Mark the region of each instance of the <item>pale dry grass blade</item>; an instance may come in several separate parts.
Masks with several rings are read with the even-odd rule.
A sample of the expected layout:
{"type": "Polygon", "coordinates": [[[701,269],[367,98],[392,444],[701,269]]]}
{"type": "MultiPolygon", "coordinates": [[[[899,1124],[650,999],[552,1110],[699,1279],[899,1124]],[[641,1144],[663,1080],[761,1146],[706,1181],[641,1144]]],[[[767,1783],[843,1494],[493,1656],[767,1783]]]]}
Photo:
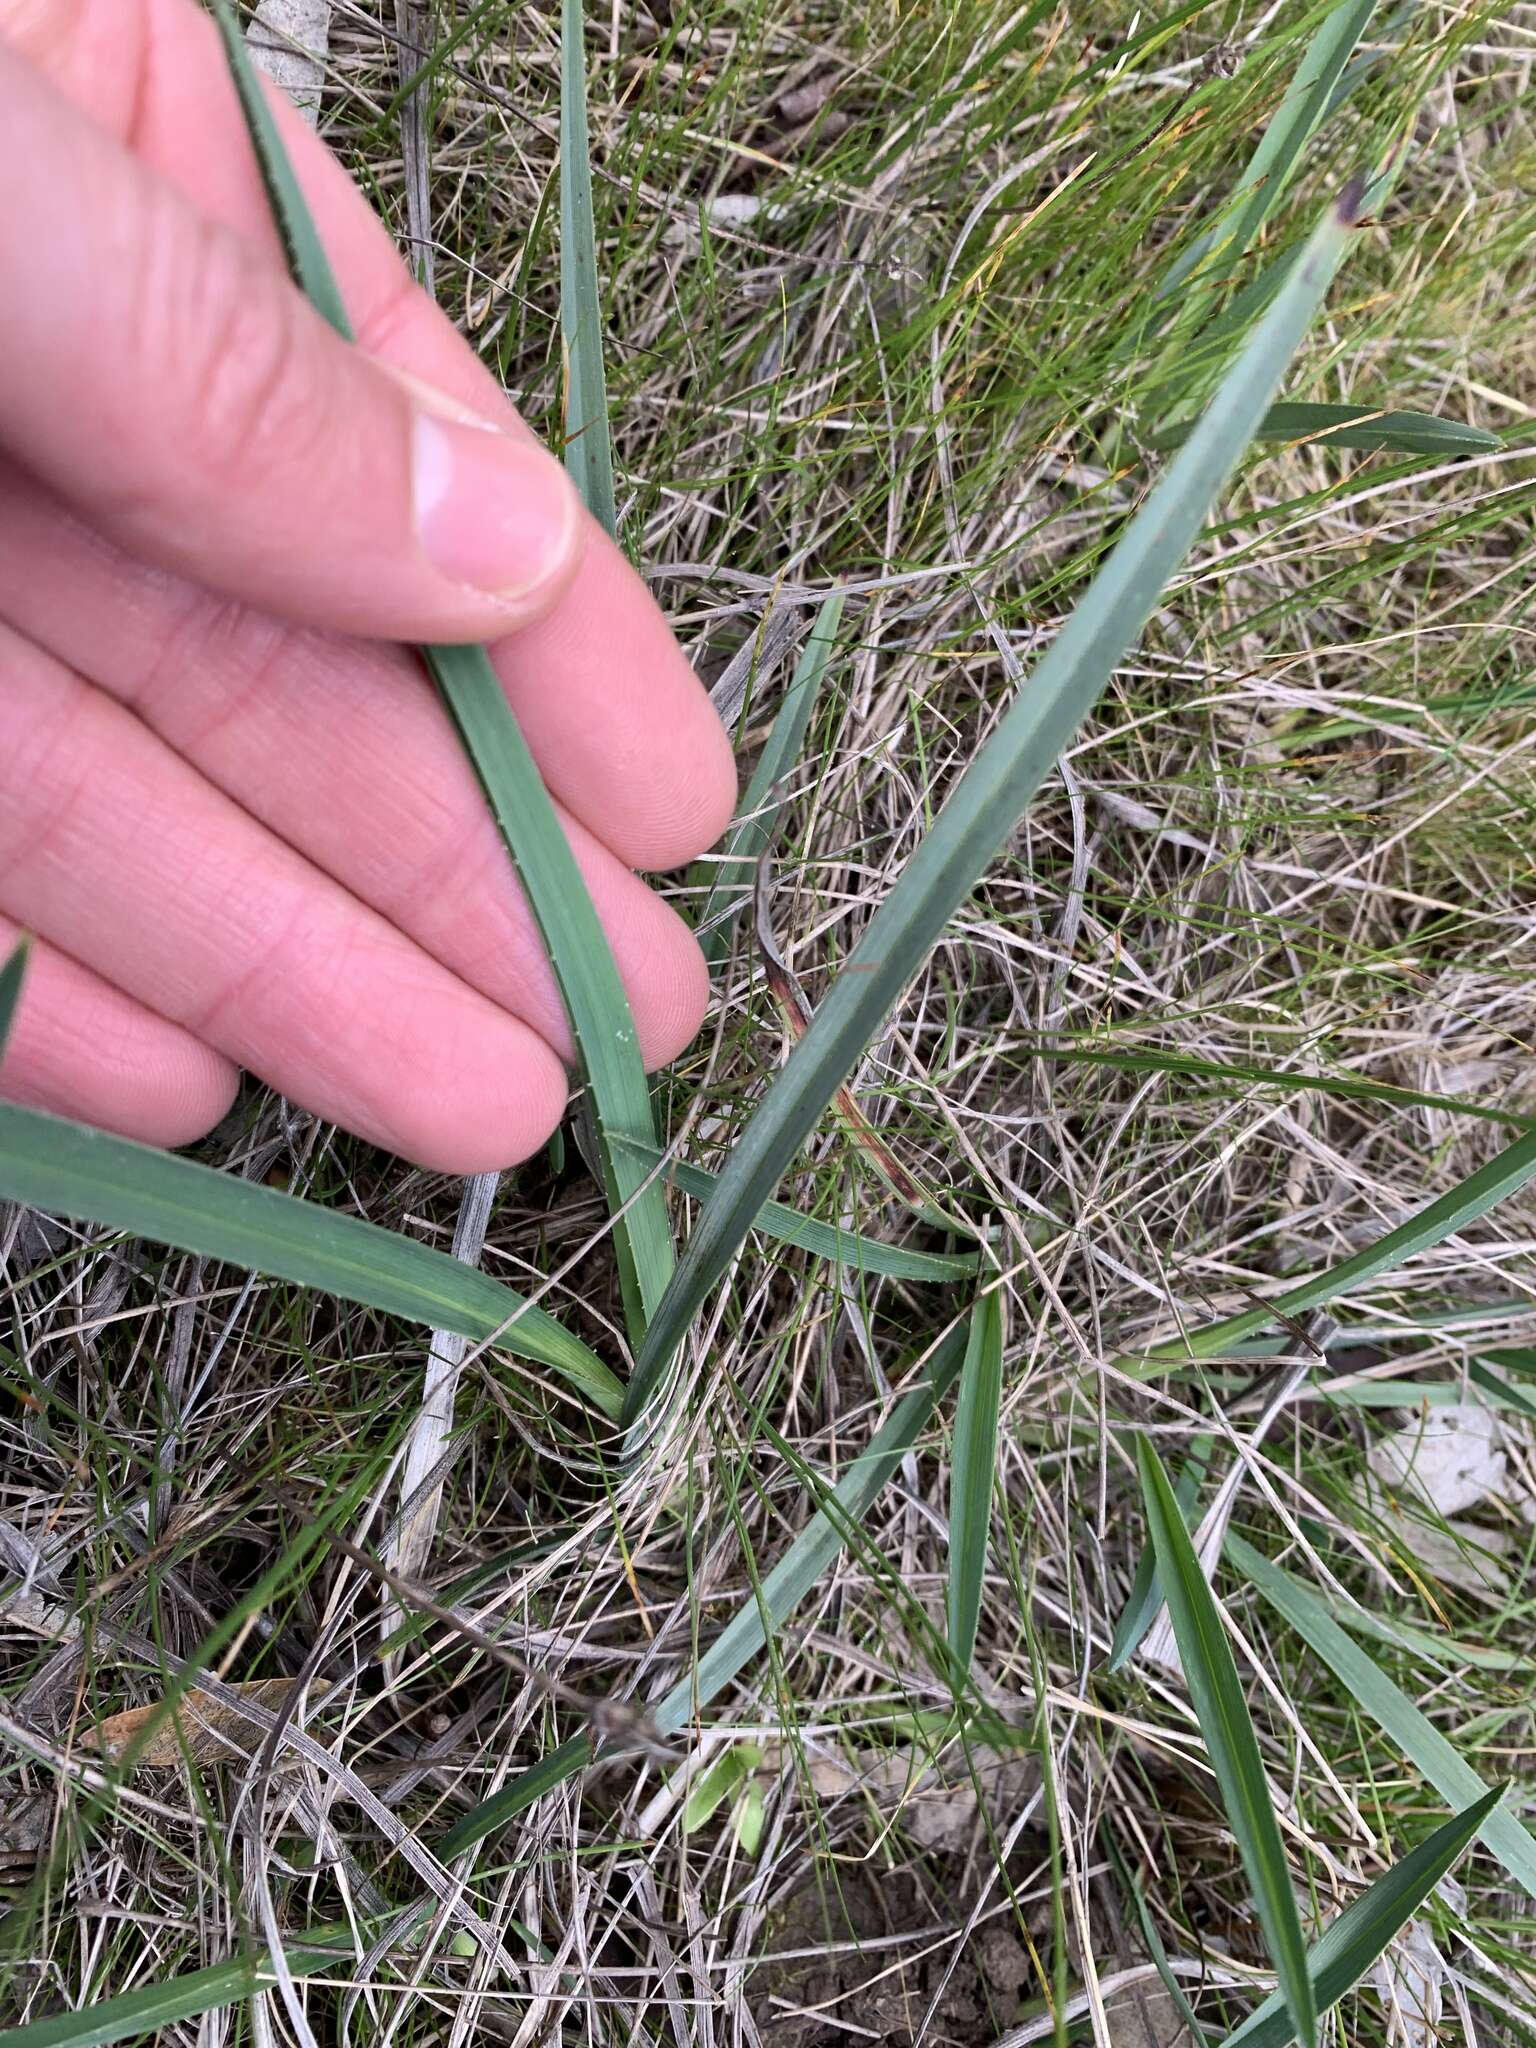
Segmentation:
{"type": "MultiPolygon", "coordinates": [[[[436,262],[432,216],[429,118],[430,88],[424,81],[409,90],[400,111],[401,144],[405,178],[410,261],[421,285],[430,294],[435,292],[436,262]]],[[[402,83],[413,79],[428,59],[432,23],[431,0],[395,0],[398,70],[402,83]]]]}
{"type": "MultiPolygon", "coordinates": [[[[437,1329],[432,1333],[425,1370],[420,1411],[412,1424],[399,1484],[400,1511],[391,1530],[385,1560],[391,1569],[407,1578],[421,1577],[431,1552],[449,1466],[445,1458],[452,1436],[456,1387],[469,1340],[457,1330],[437,1329]]],[[[495,1174],[476,1175],[466,1184],[454,1233],[451,1256],[468,1266],[478,1266],[501,1176],[495,1174]]]]}

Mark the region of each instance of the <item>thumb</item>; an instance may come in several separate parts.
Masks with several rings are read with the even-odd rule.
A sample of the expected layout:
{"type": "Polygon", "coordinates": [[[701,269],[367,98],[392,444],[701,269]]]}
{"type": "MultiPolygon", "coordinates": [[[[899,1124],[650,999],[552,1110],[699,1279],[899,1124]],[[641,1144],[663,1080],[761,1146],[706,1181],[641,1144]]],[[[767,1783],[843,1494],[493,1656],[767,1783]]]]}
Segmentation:
{"type": "Polygon", "coordinates": [[[0,44],[0,121],[12,183],[0,220],[0,273],[11,285],[0,304],[0,444],[122,547],[228,594],[303,623],[398,640],[491,639],[544,613],[567,584],[580,556],[586,518],[561,466],[514,420],[504,430],[475,418],[453,400],[399,378],[333,333],[263,251],[210,220],[83,116],[24,61],[0,44]]]}

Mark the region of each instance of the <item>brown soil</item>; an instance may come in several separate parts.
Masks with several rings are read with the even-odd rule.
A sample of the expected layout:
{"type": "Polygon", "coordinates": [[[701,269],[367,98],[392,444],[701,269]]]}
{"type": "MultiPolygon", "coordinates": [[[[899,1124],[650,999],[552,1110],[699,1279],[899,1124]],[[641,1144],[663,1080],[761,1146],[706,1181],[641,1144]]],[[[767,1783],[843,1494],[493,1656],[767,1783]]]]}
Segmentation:
{"type": "Polygon", "coordinates": [[[987,1920],[949,1969],[954,1943],[942,1933],[956,1921],[956,1896],[917,1870],[893,1872],[846,1864],[803,1886],[770,1919],[761,1943],[765,1958],[750,1976],[748,1996],[766,2048],[847,2048],[851,2041],[874,2039],[893,2048],[912,2048],[936,1993],[938,2003],[922,2038],[926,2048],[981,2048],[1008,2028],[1026,1994],[1032,1969],[1026,1949],[1005,1915],[987,1920]]]}

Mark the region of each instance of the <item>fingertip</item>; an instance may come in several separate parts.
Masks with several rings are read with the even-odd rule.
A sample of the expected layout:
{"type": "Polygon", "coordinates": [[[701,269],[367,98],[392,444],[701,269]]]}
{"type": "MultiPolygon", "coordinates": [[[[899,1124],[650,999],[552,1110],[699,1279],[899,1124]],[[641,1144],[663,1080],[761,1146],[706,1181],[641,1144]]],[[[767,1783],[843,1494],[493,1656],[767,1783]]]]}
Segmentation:
{"type": "Polygon", "coordinates": [[[660,609],[617,547],[602,532],[592,532],[577,575],[543,620],[497,645],[496,665],[550,787],[563,804],[628,866],[656,870],[679,866],[707,849],[727,826],[736,800],[736,774],[729,739],[660,609]]]}
{"type": "Polygon", "coordinates": [[[689,668],[689,680],[699,702],[686,722],[686,772],[659,779],[648,804],[638,808],[625,857],[636,867],[657,873],[683,866],[710,850],[728,830],[738,802],[738,774],[729,738],[689,668]]]}
{"type": "Polygon", "coordinates": [[[415,388],[411,432],[414,521],[422,552],[457,604],[423,623],[422,638],[462,642],[481,641],[531,624],[552,609],[571,585],[583,557],[591,524],[573,483],[558,461],[536,441],[475,418],[443,394],[422,395],[426,387],[395,375],[415,388]]]}
{"type": "Polygon", "coordinates": [[[413,1164],[426,1170],[464,1176],[507,1170],[532,1156],[545,1146],[563,1118],[570,1092],[566,1072],[552,1049],[509,1018],[503,1042],[468,1071],[422,1070],[418,1082],[394,1101],[383,1129],[364,1131],[413,1164]]]}
{"type": "MultiPolygon", "coordinates": [[[[174,1149],[205,1138],[227,1114],[236,1097],[240,1076],[232,1063],[184,1029],[157,1015],[55,948],[34,940],[22,999],[0,1071],[0,1096],[147,1144],[174,1149]]],[[[0,920],[0,949],[8,947],[9,921],[0,920]]]]}
{"type": "Polygon", "coordinates": [[[710,998],[710,982],[707,962],[691,931],[669,906],[651,898],[666,923],[648,951],[645,963],[630,971],[636,977],[632,1000],[642,1060],[648,1072],[659,1070],[681,1055],[696,1038],[706,1016],[710,998]]]}

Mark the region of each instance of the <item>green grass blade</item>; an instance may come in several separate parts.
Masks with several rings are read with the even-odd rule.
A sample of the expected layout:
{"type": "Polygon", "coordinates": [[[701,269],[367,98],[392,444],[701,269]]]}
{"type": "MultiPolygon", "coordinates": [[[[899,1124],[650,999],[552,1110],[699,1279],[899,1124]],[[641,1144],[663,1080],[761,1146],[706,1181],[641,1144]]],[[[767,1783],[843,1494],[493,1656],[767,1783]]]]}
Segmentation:
{"type": "Polygon", "coordinates": [[[949,1514],[948,1639],[958,1684],[970,1673],[982,1596],[994,1488],[1004,1352],[1004,1314],[1002,1289],[998,1286],[979,1298],[972,1312],[969,1338],[961,1374],[954,1429],[949,1514]]]}
{"type": "MultiPolygon", "coordinates": [[[[0,2032],[0,2048],[108,2048],[108,2044],[160,2036],[162,2031],[275,1987],[278,1981],[268,1954],[242,1956],[115,1996],[76,2011],[61,2013],[0,2032]]],[[[321,1930],[283,1953],[290,1973],[296,1981],[330,1972],[345,1978],[356,1963],[356,1949],[349,1931],[321,1930]]]]}
{"type": "Polygon", "coordinates": [[[0,967],[0,1059],[3,1057],[18,1004],[27,967],[29,952],[29,941],[23,937],[0,967]]]}
{"type": "MultiPolygon", "coordinates": [[[[481,781],[546,945],[591,1095],[610,1210],[618,1212],[614,1237],[631,1336],[637,1342],[674,1269],[664,1190],[611,1142],[616,1133],[654,1143],[655,1125],[632,1014],[604,932],[541,777],[487,653],[479,647],[433,647],[421,650],[481,781]]],[[[227,0],[215,0],[215,9],[251,138],[296,281],[338,333],[354,338],[342,297],[227,0]]],[[[585,245],[591,258],[590,191],[585,245]]],[[[606,513],[611,531],[611,475],[606,513]]],[[[599,440],[607,446],[606,415],[599,440]]]]}
{"type": "Polygon", "coordinates": [[[342,335],[352,339],[343,297],[306,202],[288,163],[286,149],[259,73],[250,58],[230,0],[211,0],[213,15],[225,47],[226,58],[250,138],[275,225],[282,242],[292,276],[319,313],[342,335]]]}
{"type": "Polygon", "coordinates": [[[478,772],[548,950],[590,1089],[606,1190],[613,1210],[629,1205],[614,1229],[631,1335],[638,1340],[673,1271],[673,1250],[664,1187],[620,1138],[655,1147],[654,1117],[631,1010],[597,913],[531,753],[489,660],[478,647],[430,647],[424,654],[478,772]]]}
{"type": "MultiPolygon", "coordinates": [[[[1130,1662],[1165,1602],[1154,1547],[1149,1543],[1142,1552],[1127,1600],[1117,1623],[1104,1669],[1107,1676],[1119,1672],[1130,1662]]],[[[1174,1485],[1174,1497],[1183,1521],[1189,1526],[1207,1470],[1212,1446],[1212,1438],[1205,1436],[1196,1439],[1174,1485]]]]}
{"type": "MultiPolygon", "coordinates": [[[[801,1249],[857,1272],[919,1282],[943,1283],[976,1275],[979,1262],[977,1253],[938,1253],[907,1249],[825,1223],[778,1202],[765,1203],[755,1219],[753,1229],[769,1239],[801,1249]]],[[[717,1174],[678,1159],[668,1159],[658,1147],[621,1139],[622,1148],[644,1160],[648,1168],[661,1168],[667,1184],[702,1202],[712,1198],[719,1180],[717,1174]]]]}
{"type": "Polygon", "coordinates": [[[1138,1439],[1138,1465],[1157,1565],[1195,1711],[1220,1788],[1225,1812],[1239,1848],[1289,2016],[1304,2048],[1314,2048],[1318,2013],[1287,1861],[1255,1732],[1215,1598],[1206,1580],[1168,1478],[1148,1438],[1138,1439]]]}
{"type": "MultiPolygon", "coordinates": [[[[850,1532],[879,1495],[957,1377],[968,1341],[965,1324],[950,1331],[935,1349],[916,1384],[900,1400],[817,1512],[703,1655],[654,1710],[652,1720],[663,1733],[681,1732],[766,1643],[769,1628],[779,1629],[848,1543],[850,1532]]],[[[474,1846],[588,1763],[593,1749],[586,1733],[573,1738],[460,1819],[436,1847],[445,1860],[474,1846]]]]}
{"type": "MultiPolygon", "coordinates": [[[[1262,442],[1313,443],[1366,451],[1383,451],[1443,457],[1492,452],[1504,444],[1498,434],[1460,422],[1413,410],[1386,410],[1338,404],[1283,402],[1271,406],[1254,437],[1262,442]]],[[[1188,437],[1190,422],[1164,427],[1150,437],[1149,446],[1162,450],[1177,448],[1188,437]]]]}
{"type": "Polygon", "coordinates": [[[1536,1398],[1512,1386],[1477,1360],[1468,1360],[1466,1368],[1469,1379],[1485,1394],[1492,1397],[1491,1405],[1511,1408],[1531,1419],[1536,1419],[1536,1398]]]}
{"type": "Polygon", "coordinates": [[[687,1324],[740,1246],[758,1211],[952,915],[971,890],[1129,648],[1185,555],[1265,410],[1334,273],[1351,234],[1351,198],[1329,212],[1187,443],[1151,492],[1083,599],[925,835],[734,1150],[648,1332],[625,1407],[629,1425],[647,1414],[687,1324]]]}
{"type": "Polygon", "coordinates": [[[1487,1364],[1496,1365],[1521,1377],[1536,1379],[1536,1350],[1524,1347],[1496,1347],[1481,1354],[1487,1364]]]}
{"type": "Polygon", "coordinates": [[[403,1235],[187,1160],[42,1113],[0,1103],[0,1196],[304,1285],[420,1324],[454,1330],[475,1342],[487,1341],[555,1372],[609,1417],[618,1415],[622,1392],[619,1382],[592,1352],[551,1317],[493,1278],[403,1235]]]}
{"type": "Polygon", "coordinates": [[[1356,1285],[1408,1261],[1481,1216],[1524,1186],[1536,1173],[1536,1136],[1535,1132],[1513,1142],[1488,1163],[1404,1223],[1352,1256],[1272,1296],[1266,1308],[1253,1308],[1170,1341],[1139,1360],[1128,1361],[1132,1370],[1141,1372],[1170,1361],[1210,1356],[1257,1332],[1274,1326],[1275,1311],[1295,1316],[1338,1299],[1356,1285]]]}
{"type": "Polygon", "coordinates": [[[616,535],[617,523],[597,271],[587,113],[586,68],[582,0],[562,0],[561,25],[560,184],[561,234],[561,323],[566,393],[564,458],[589,510],[610,535],[616,535]]]}
{"type": "MultiPolygon", "coordinates": [[[[1306,251],[1305,238],[1299,238],[1266,263],[1216,315],[1192,330],[1175,333],[1163,350],[1161,376],[1151,382],[1139,401],[1143,418],[1150,419],[1177,409],[1197,409],[1204,394],[1253,324],[1273,301],[1306,251]]],[[[1366,181],[1359,208],[1361,219],[1378,214],[1394,188],[1406,161],[1406,151],[1396,147],[1366,181]]]]}
{"type": "Polygon", "coordinates": [[[1224,210],[1224,218],[1205,231],[1173,262],[1156,292],[1165,297],[1201,269],[1209,255],[1221,252],[1224,271],[1237,262],[1278,205],[1296,168],[1301,153],[1330,110],[1336,87],[1375,7],[1375,0],[1344,0],[1328,13],[1309,43],[1286,94],[1267,126],[1224,210]]]}
{"type": "Polygon", "coordinates": [[[903,1396],[825,1502],[762,1581],[758,1597],[748,1599],[700,1659],[696,1668],[669,1692],[654,1713],[657,1724],[667,1733],[687,1726],[697,1710],[712,1700],[766,1643],[768,1626],[778,1629],[846,1546],[849,1530],[858,1523],[890,1479],[959,1372],[967,1341],[966,1326],[959,1326],[939,1343],[915,1386],[903,1396]]]}
{"type": "MultiPolygon", "coordinates": [[[[1021,1048],[1040,1058],[1064,1063],[1097,1065],[1128,1072],[1157,1072],[1221,1082],[1255,1085],[1290,1092],[1317,1093],[1348,1101],[1373,1101],[1400,1107],[1425,1107],[1494,1122],[1523,1131],[1536,1129],[1536,1117],[1458,1098],[1345,1075],[1315,1075],[1253,1063],[1212,1060],[1154,1049],[1144,1052],[1122,1052],[1091,1046],[1032,1044],[1021,1048]]],[[[1317,735],[1308,734],[1309,745],[1317,735]]]]}
{"type": "Polygon", "coordinates": [[[691,1831],[703,1826],[727,1799],[733,1797],[744,1779],[755,1766],[741,1745],[725,1751],[695,1782],[690,1790],[684,1807],[683,1824],[685,1830],[691,1831]]]}
{"type": "Polygon", "coordinates": [[[824,680],[846,603],[841,592],[834,592],[821,606],[744,797],[718,860],[709,865],[710,887],[699,917],[700,945],[712,969],[724,953],[729,935],[729,910],[733,897],[745,897],[752,887],[759,858],[773,837],[780,805],[778,787],[801,759],[806,732],[824,680]]]}
{"type": "MultiPolygon", "coordinates": [[[[1319,2011],[1326,2011],[1362,1980],[1393,1939],[1414,1916],[1482,1828],[1503,1795],[1497,1787],[1441,1825],[1411,1853],[1389,1869],[1333,1921],[1307,1954],[1319,2011]]],[[[1284,2048],[1295,2038],[1290,2016],[1277,1992],[1266,1999],[1223,2043],[1221,2048],[1284,2048]]]]}
{"type": "MultiPolygon", "coordinates": [[[[1362,1711],[1398,1746],[1447,1803],[1459,1809],[1483,1799],[1491,1789],[1448,1740],[1347,1633],[1308,1589],[1238,1536],[1228,1534],[1224,1554],[1302,1638],[1353,1697],[1362,1711]]],[[[1536,1839],[1506,1808],[1494,1807],[1479,1827],[1479,1837],[1517,1883],[1536,1899],[1536,1839]]]]}

